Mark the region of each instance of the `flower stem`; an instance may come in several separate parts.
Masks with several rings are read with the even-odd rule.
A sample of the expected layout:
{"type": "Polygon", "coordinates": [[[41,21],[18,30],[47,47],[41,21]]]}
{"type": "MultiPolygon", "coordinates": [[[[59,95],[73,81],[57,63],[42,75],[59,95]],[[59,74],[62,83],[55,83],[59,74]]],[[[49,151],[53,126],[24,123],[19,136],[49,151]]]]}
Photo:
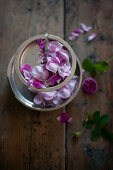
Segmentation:
{"type": "Polygon", "coordinates": [[[105,61],[108,62],[108,63],[113,60],[113,57],[112,57],[107,60],[105,61]]]}

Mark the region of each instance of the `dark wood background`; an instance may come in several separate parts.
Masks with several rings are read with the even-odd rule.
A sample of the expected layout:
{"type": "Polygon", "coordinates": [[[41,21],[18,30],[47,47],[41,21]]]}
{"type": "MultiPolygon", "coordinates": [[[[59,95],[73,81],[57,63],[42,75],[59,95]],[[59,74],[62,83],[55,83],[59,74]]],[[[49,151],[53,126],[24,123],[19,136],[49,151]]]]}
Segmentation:
{"type": "Polygon", "coordinates": [[[113,0],[0,0],[0,87],[0,163],[0,170],[87,170],[113,170],[113,143],[106,142],[101,138],[96,142],[91,142],[89,136],[90,130],[89,130],[77,140],[72,140],[72,132],[81,130],[82,126],[82,121],[85,117],[85,114],[87,110],[92,112],[98,109],[100,110],[102,114],[111,114],[111,120],[108,127],[113,130],[113,62],[110,63],[110,68],[108,72],[101,75],[98,80],[99,86],[99,90],[95,95],[89,96],[80,91],[76,98],[66,107],[52,112],[41,112],[33,111],[25,107],[16,100],[9,86],[6,75],[8,63],[18,47],[23,41],[32,36],[46,32],[57,35],[65,39],[70,44],[81,61],[88,56],[96,56],[96,61],[108,58],[112,56],[112,46],[113,42],[112,35],[112,31],[113,27],[112,22],[113,0]],[[78,27],[80,22],[84,22],[88,25],[93,27],[92,31],[97,34],[97,38],[91,43],[86,42],[88,34],[82,36],[76,41],[70,42],[68,39],[70,32],[74,30],[74,28],[78,27]],[[57,116],[65,110],[73,118],[72,122],[67,125],[60,124],[56,119],[57,116]]]}

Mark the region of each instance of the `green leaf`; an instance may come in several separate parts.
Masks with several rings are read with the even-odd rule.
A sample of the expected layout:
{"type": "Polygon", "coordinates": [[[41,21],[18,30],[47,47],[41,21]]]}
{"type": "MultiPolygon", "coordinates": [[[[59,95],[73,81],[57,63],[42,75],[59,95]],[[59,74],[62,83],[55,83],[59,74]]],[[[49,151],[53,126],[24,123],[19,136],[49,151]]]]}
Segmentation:
{"type": "Polygon", "coordinates": [[[109,141],[113,139],[113,132],[106,128],[102,128],[101,133],[102,137],[106,140],[110,140],[109,141]]]}
{"type": "Polygon", "coordinates": [[[100,137],[101,133],[101,129],[99,127],[95,127],[91,133],[91,140],[95,141],[100,137]]]}
{"type": "Polygon", "coordinates": [[[93,72],[94,70],[94,66],[92,62],[88,59],[84,59],[83,63],[82,61],[82,66],[85,70],[85,71],[89,72],[93,72]]]}
{"type": "Polygon", "coordinates": [[[108,115],[104,115],[100,117],[100,121],[98,123],[99,126],[102,127],[106,125],[109,121],[110,120],[110,116],[108,115]]]}
{"type": "Polygon", "coordinates": [[[86,128],[89,128],[93,126],[94,122],[92,120],[88,120],[85,125],[86,128]]]}
{"type": "Polygon", "coordinates": [[[80,132],[75,132],[73,136],[76,137],[80,135],[82,133],[80,132]]]}
{"type": "Polygon", "coordinates": [[[104,72],[108,70],[109,66],[107,62],[106,61],[102,61],[100,62],[99,62],[95,64],[94,65],[95,70],[99,72],[104,72]]]}
{"type": "Polygon", "coordinates": [[[97,112],[94,112],[93,116],[93,120],[96,124],[100,119],[100,111],[96,111],[97,112]]]}

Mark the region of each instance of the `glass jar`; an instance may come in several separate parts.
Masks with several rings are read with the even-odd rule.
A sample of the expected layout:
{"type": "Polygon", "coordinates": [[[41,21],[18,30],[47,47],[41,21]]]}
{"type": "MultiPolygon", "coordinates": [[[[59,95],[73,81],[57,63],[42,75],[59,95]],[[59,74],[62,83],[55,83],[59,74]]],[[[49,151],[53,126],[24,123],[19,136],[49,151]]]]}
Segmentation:
{"type": "Polygon", "coordinates": [[[67,104],[75,97],[79,90],[81,85],[82,77],[82,70],[81,65],[77,57],[72,49],[68,43],[59,37],[52,35],[48,35],[48,40],[51,41],[56,41],[62,44],[64,48],[69,51],[71,63],[71,71],[70,75],[66,77],[63,81],[56,85],[44,88],[36,88],[31,84],[27,85],[27,81],[23,75],[22,76],[21,68],[25,63],[29,64],[32,68],[40,64],[37,62],[40,57],[40,47],[37,41],[40,38],[46,41],[47,38],[45,33],[44,35],[40,35],[30,38],[21,44],[14,55],[10,61],[8,66],[7,75],[10,85],[15,96],[21,103],[30,108],[35,110],[44,111],[54,110],[64,106],[67,104]],[[50,92],[55,92],[55,96],[58,98],[57,94],[60,91],[64,88],[67,87],[72,79],[76,79],[76,84],[71,93],[69,97],[63,99],[63,95],[59,100],[59,102],[53,103],[53,99],[43,100],[43,102],[39,104],[34,103],[34,98],[36,95],[43,94],[50,94],[50,92]]]}

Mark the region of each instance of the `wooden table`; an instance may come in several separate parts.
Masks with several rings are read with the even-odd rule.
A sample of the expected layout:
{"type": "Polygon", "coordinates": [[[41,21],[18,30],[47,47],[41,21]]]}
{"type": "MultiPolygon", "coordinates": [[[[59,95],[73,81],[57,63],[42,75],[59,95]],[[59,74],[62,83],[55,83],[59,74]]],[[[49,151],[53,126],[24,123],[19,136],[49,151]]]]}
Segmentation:
{"type": "Polygon", "coordinates": [[[66,107],[52,112],[41,112],[33,111],[25,107],[16,100],[9,86],[6,75],[8,63],[18,47],[23,41],[32,36],[46,32],[57,35],[65,39],[70,44],[81,61],[87,57],[96,56],[96,61],[108,58],[112,56],[112,45],[113,41],[112,36],[112,22],[113,0],[35,0],[1,0],[0,3],[0,82],[1,86],[0,93],[0,170],[77,170],[91,170],[95,169],[100,170],[113,170],[113,143],[107,142],[101,138],[96,142],[90,141],[90,129],[77,140],[72,140],[72,132],[81,130],[82,126],[82,120],[85,119],[85,114],[87,110],[91,112],[98,110],[100,110],[102,114],[111,114],[111,120],[108,127],[113,130],[113,66],[113,62],[110,63],[110,67],[108,72],[103,74],[98,78],[99,88],[98,92],[94,95],[90,96],[85,94],[81,90],[75,99],[66,107]],[[68,39],[70,32],[74,30],[74,28],[79,27],[81,21],[94,28],[91,30],[97,34],[97,38],[90,43],[87,43],[87,38],[89,34],[82,35],[76,41],[70,42],[68,39]],[[65,111],[73,118],[71,123],[65,125],[58,122],[56,118],[62,111],[65,111]]]}

